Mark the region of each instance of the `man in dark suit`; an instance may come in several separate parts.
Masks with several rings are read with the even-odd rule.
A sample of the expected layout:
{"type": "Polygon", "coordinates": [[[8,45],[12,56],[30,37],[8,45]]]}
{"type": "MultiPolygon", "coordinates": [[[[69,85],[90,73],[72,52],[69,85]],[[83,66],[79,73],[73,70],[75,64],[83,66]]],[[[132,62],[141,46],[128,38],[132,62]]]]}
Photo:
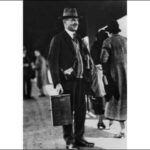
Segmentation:
{"type": "Polygon", "coordinates": [[[53,37],[50,44],[50,48],[48,60],[51,72],[53,82],[54,86],[61,95],[61,93],[70,94],[71,96],[71,100],[72,112],[74,111],[73,115],[74,119],[74,123],[73,123],[69,125],[64,125],[63,128],[64,138],[66,142],[66,148],[69,149],[73,149],[81,147],[93,147],[95,143],[90,143],[85,140],[83,136],[84,134],[84,128],[86,108],[85,99],[85,94],[86,70],[88,66],[87,64],[88,51],[83,44],[80,37],[76,34],[79,24],[79,17],[75,8],[65,8],[63,12],[63,16],[59,19],[62,19],[64,26],[64,31],[53,37]]]}
{"type": "Polygon", "coordinates": [[[27,55],[27,50],[25,46],[23,48],[23,98],[26,99],[31,99],[32,98],[31,95],[31,77],[32,79],[31,74],[31,66],[30,62],[31,64],[29,57],[27,55]]]}

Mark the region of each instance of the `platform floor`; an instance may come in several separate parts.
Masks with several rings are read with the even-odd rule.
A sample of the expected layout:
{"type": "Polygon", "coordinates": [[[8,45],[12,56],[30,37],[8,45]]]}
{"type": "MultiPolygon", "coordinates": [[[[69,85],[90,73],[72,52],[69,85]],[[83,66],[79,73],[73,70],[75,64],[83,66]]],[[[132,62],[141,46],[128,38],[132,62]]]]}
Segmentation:
{"type": "MultiPolygon", "coordinates": [[[[51,119],[51,115],[50,102],[49,97],[45,97],[41,98],[38,97],[38,91],[37,87],[33,84],[32,94],[35,98],[36,99],[26,100],[23,101],[24,113],[24,132],[23,130],[24,136],[24,142],[23,148],[26,149],[65,149],[65,143],[62,137],[62,127],[53,127],[51,119]]],[[[86,119],[85,128],[85,137],[87,140],[95,143],[95,147],[92,149],[125,149],[127,148],[126,143],[126,138],[118,139],[113,138],[113,133],[115,132],[113,129],[109,130],[98,130],[97,127],[98,118],[89,117],[86,119]]],[[[104,121],[107,126],[107,120],[104,120],[104,121]]]]}

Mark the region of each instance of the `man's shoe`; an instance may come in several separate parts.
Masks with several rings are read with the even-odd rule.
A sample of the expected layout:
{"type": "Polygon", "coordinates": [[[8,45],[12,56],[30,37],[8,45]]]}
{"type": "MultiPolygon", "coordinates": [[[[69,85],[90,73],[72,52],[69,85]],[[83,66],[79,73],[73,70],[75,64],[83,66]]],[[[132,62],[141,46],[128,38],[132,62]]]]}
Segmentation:
{"type": "Polygon", "coordinates": [[[105,124],[102,122],[98,122],[97,127],[97,128],[101,130],[106,128],[105,124]]]}
{"type": "Polygon", "coordinates": [[[79,150],[79,147],[78,147],[73,144],[68,144],[70,145],[66,145],[66,149],[69,150],[79,150]]]}
{"type": "Polygon", "coordinates": [[[81,147],[90,147],[90,148],[94,147],[94,143],[88,142],[86,140],[82,139],[81,140],[77,140],[75,143],[76,146],[81,147]]]}
{"type": "Polygon", "coordinates": [[[119,132],[121,133],[115,134],[114,135],[113,137],[116,138],[125,138],[125,133],[119,132]]]}

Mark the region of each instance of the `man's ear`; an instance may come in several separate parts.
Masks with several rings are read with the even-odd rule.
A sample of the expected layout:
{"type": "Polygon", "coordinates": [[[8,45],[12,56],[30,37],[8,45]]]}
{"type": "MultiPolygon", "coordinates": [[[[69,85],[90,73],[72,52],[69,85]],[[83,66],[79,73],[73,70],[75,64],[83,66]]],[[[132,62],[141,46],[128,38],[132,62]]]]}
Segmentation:
{"type": "Polygon", "coordinates": [[[66,21],[66,20],[67,19],[63,19],[62,21],[64,25],[66,21]]]}

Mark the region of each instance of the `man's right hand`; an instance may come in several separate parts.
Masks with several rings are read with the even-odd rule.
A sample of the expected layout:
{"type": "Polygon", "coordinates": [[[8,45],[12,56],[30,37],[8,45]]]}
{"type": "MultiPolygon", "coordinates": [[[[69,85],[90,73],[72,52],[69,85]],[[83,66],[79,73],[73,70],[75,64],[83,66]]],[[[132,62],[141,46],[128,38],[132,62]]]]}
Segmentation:
{"type": "Polygon", "coordinates": [[[72,71],[73,73],[73,68],[72,67],[64,71],[64,74],[67,75],[71,75],[72,71]]]}
{"type": "Polygon", "coordinates": [[[64,91],[62,85],[60,83],[56,85],[56,89],[59,94],[62,94],[64,91]]]}

